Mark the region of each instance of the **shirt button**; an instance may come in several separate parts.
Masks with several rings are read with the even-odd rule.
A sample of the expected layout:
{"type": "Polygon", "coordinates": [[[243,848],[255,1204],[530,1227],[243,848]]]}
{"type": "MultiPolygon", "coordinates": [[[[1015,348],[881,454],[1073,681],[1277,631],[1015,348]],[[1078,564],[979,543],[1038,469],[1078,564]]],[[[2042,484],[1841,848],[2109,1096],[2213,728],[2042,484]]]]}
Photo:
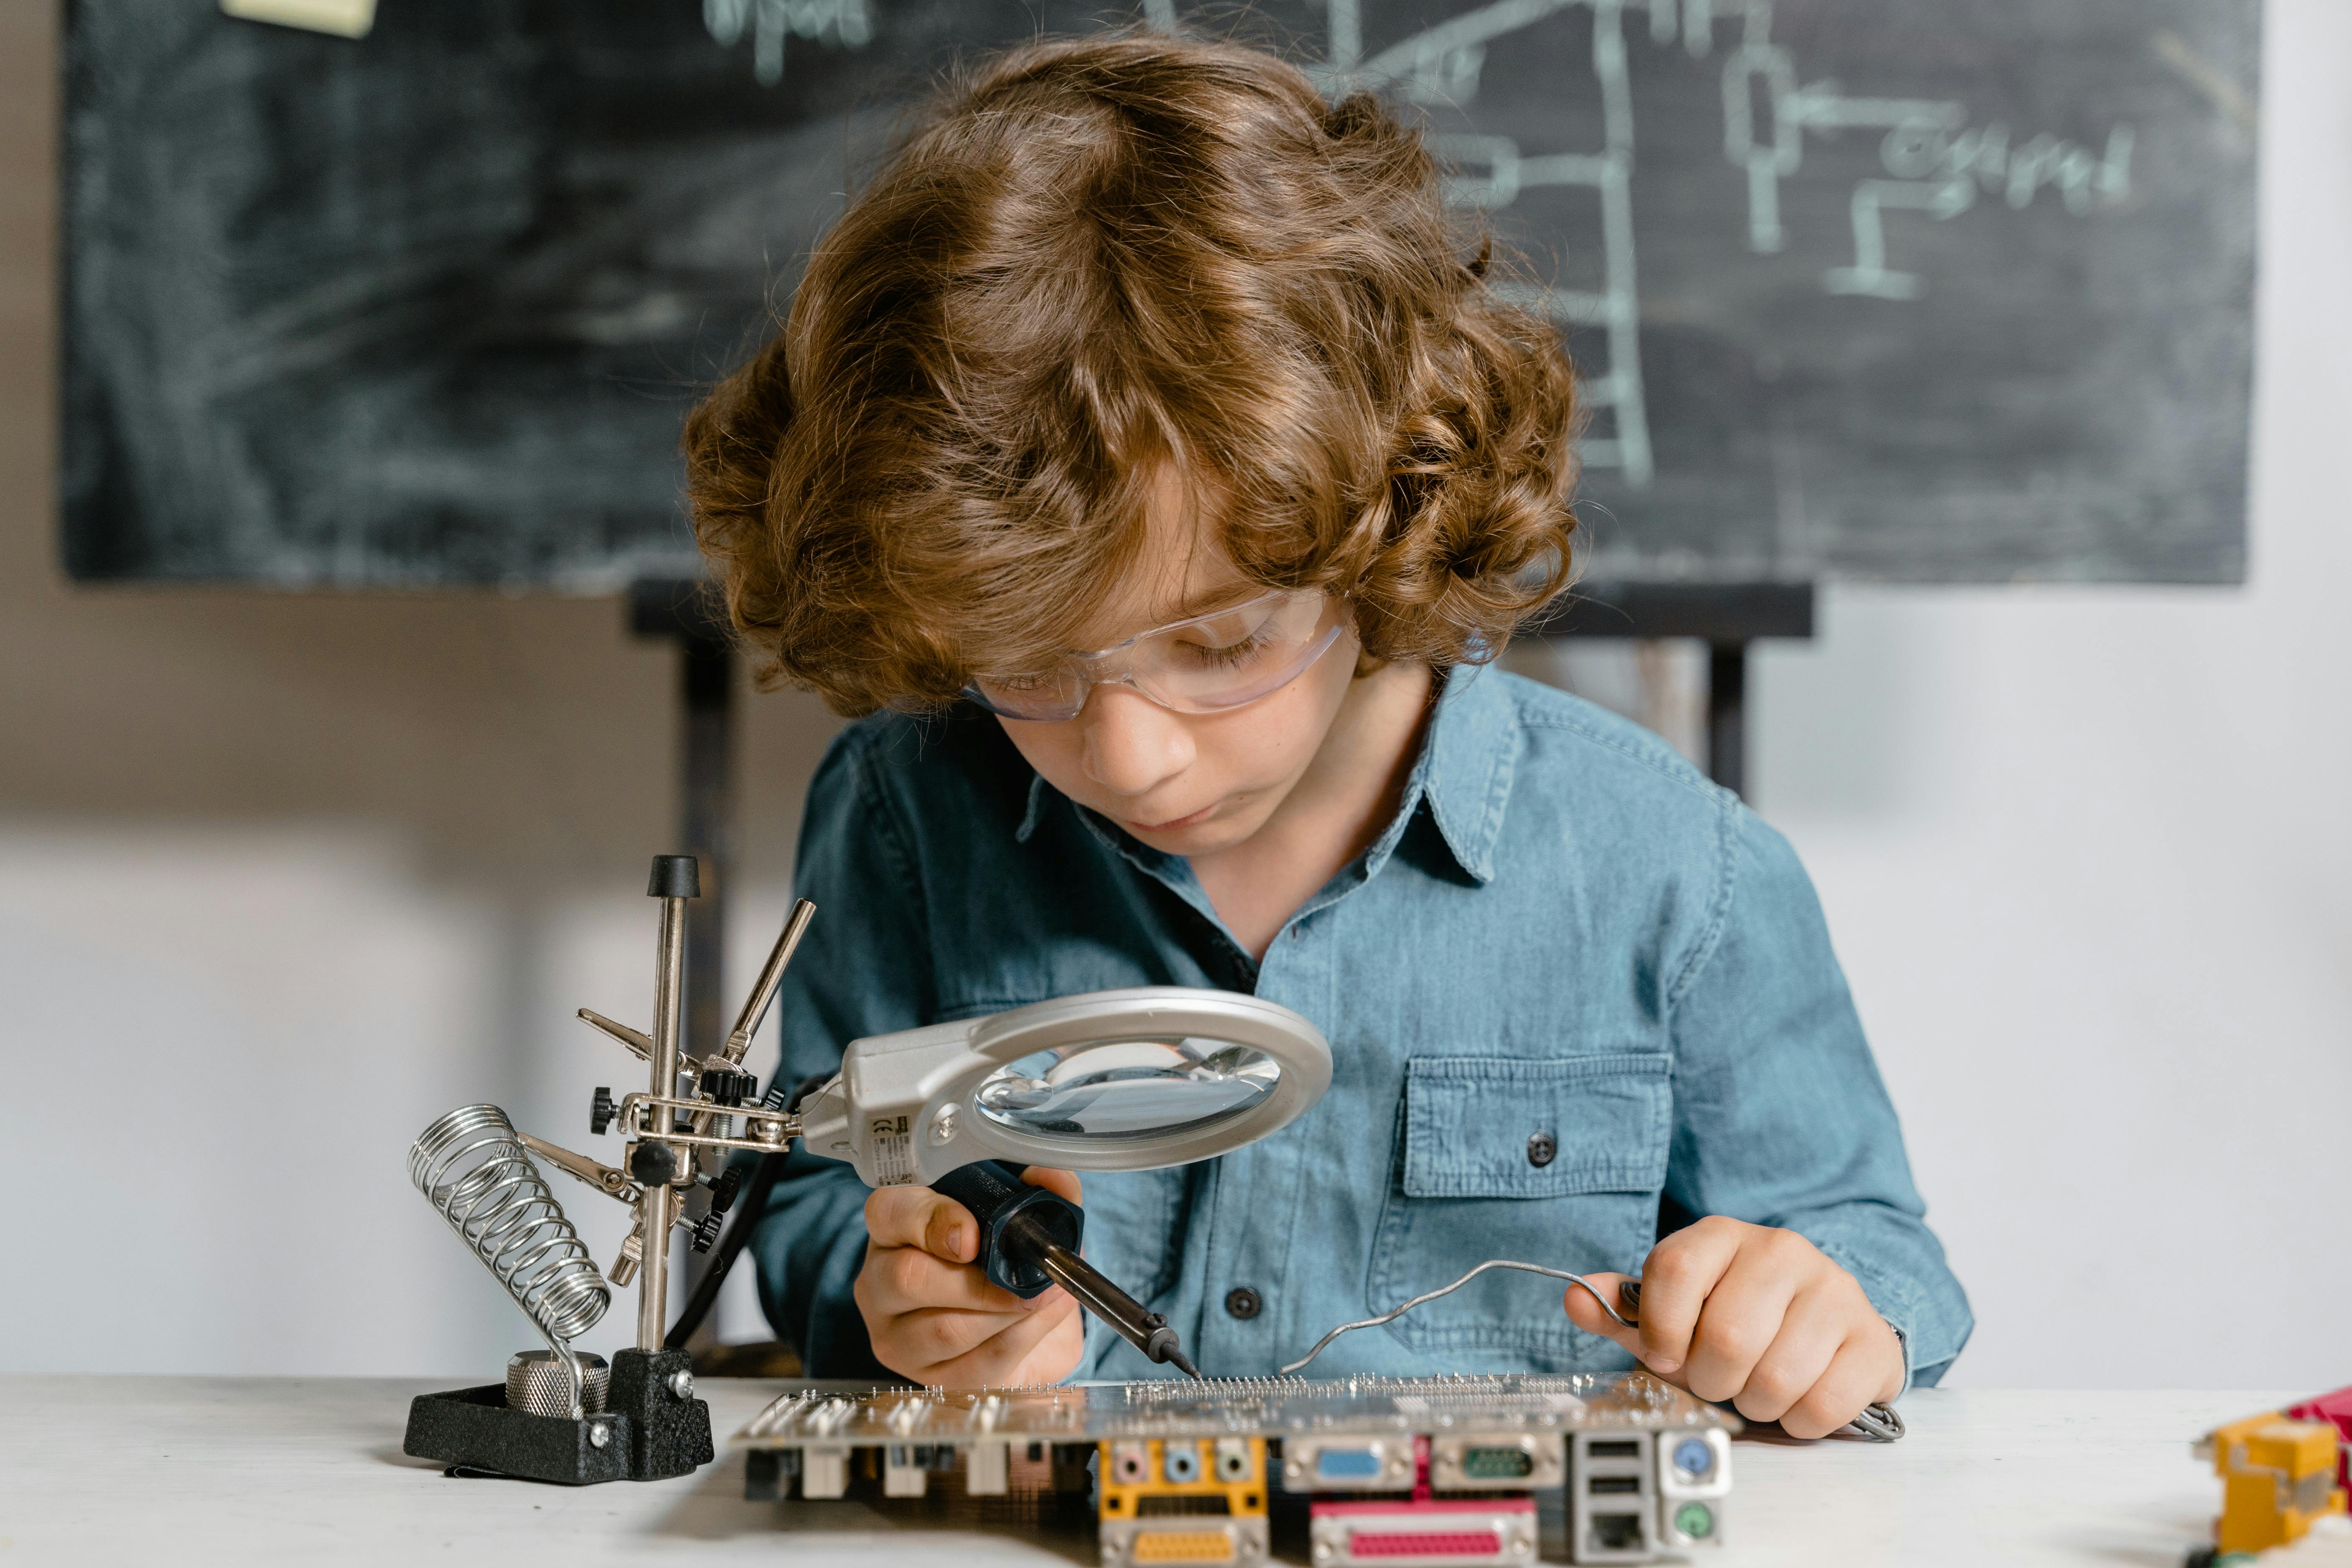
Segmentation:
{"type": "Polygon", "coordinates": [[[1528,1140],[1527,1157],[1532,1166],[1542,1168],[1552,1163],[1557,1153],[1557,1142],[1549,1132],[1538,1131],[1528,1140]]]}
{"type": "Polygon", "coordinates": [[[1225,1309],[1233,1318],[1244,1321],[1255,1318],[1262,1311],[1263,1302],[1257,1292],[1248,1287],[1238,1287],[1229,1291],[1224,1300],[1225,1309]]]}

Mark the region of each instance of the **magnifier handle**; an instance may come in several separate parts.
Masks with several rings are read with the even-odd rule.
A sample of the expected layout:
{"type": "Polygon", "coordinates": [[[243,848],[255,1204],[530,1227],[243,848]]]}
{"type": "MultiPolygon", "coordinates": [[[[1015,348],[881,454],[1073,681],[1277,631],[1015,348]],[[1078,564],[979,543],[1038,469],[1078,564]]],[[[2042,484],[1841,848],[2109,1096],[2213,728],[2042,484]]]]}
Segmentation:
{"type": "Polygon", "coordinates": [[[1024,1167],[1003,1162],[984,1161],[962,1166],[932,1183],[932,1190],[959,1203],[972,1214],[980,1227],[979,1262],[992,1282],[1024,1300],[1035,1298],[1055,1282],[1043,1263],[1041,1243],[1049,1242],[1075,1254],[1082,1244],[1084,1210],[1052,1191],[1020,1180],[1024,1167]]]}

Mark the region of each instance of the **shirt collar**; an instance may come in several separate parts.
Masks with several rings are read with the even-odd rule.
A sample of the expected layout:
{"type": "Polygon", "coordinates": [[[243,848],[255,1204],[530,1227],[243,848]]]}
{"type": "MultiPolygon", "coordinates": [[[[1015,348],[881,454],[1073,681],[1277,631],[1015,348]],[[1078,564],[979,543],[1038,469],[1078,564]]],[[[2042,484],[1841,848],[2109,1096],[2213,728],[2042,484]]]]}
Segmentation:
{"type": "Polygon", "coordinates": [[[1015,833],[1015,842],[1026,844],[1036,829],[1049,801],[1056,797],[1057,792],[1053,791],[1042,775],[1033,772],[1024,813],[1015,833]]]}
{"type": "Polygon", "coordinates": [[[1428,805],[1442,837],[1462,869],[1482,885],[1495,876],[1495,853],[1513,781],[1519,742],[1517,709],[1499,677],[1482,665],[1465,664],[1449,670],[1423,750],[1401,805],[1400,819],[1410,816],[1415,802],[1415,785],[1428,805]]]}
{"type": "MultiPolygon", "coordinates": [[[[1479,665],[1460,665],[1448,672],[1421,752],[1408,779],[1396,818],[1370,850],[1370,870],[1386,860],[1417,807],[1425,801],[1443,839],[1461,868],[1481,885],[1493,879],[1495,849],[1513,780],[1517,750],[1517,710],[1499,681],[1479,665]]],[[[1041,775],[1033,773],[1024,813],[1015,833],[1016,843],[1028,842],[1051,802],[1061,798],[1041,775]]]]}

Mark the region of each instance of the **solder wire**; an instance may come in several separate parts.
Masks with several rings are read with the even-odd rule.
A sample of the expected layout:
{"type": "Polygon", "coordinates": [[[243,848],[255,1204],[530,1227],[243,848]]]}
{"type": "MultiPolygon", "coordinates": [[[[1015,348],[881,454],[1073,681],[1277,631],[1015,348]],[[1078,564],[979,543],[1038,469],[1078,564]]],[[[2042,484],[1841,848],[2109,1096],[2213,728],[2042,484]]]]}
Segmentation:
{"type": "MultiPolygon", "coordinates": [[[[1490,1268],[1517,1269],[1563,1280],[1584,1289],[1619,1326],[1631,1329],[1639,1325],[1622,1315],[1586,1278],[1571,1272],[1521,1261],[1495,1259],[1483,1262],[1453,1282],[1412,1299],[1382,1315],[1335,1327],[1318,1341],[1306,1356],[1279,1369],[1281,1376],[1294,1375],[1314,1361],[1333,1340],[1354,1330],[1384,1326],[1416,1308],[1454,1291],[1490,1268]]],[[[1874,1403],[1842,1429],[1874,1441],[1893,1443],[1906,1435],[1902,1416],[1890,1404],[1874,1403]]],[[[1639,1281],[1628,1281],[1621,1287],[1630,1302],[1638,1300],[1639,1281]]]]}
{"type": "Polygon", "coordinates": [[[1493,1258],[1480,1264],[1449,1284],[1418,1296],[1380,1316],[1341,1325],[1328,1331],[1302,1359],[1281,1367],[1280,1373],[1286,1376],[1296,1373],[1313,1362],[1334,1339],[1352,1331],[1384,1326],[1422,1305],[1455,1291],[1486,1270],[1499,1268],[1520,1270],[1563,1280],[1585,1289],[1610,1317],[1622,1327],[1633,1328],[1638,1325],[1623,1317],[1585,1278],[1575,1273],[1526,1262],[1493,1258]]]}

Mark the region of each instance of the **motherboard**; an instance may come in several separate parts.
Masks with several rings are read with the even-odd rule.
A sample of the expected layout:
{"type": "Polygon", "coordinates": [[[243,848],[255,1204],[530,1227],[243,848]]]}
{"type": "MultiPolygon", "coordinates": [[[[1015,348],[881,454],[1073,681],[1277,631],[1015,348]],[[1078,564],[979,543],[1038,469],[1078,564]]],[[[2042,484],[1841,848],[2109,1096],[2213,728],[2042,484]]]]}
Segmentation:
{"type": "Polygon", "coordinates": [[[1543,1551],[1538,1500],[1553,1493],[1562,1507],[1568,1560],[1581,1563],[1632,1563],[1722,1541],[1735,1418],[1640,1373],[1622,1374],[1515,1374],[1403,1378],[1181,1380],[972,1389],[805,1390],[781,1396],[736,1435],[754,1498],[915,1500],[943,1487],[971,1498],[1044,1498],[1094,1510],[1103,1568],[1254,1568],[1286,1546],[1315,1568],[1470,1568],[1535,1563],[1543,1551]],[[1303,1537],[1279,1540],[1273,1521],[1303,1515],[1303,1537]]]}

